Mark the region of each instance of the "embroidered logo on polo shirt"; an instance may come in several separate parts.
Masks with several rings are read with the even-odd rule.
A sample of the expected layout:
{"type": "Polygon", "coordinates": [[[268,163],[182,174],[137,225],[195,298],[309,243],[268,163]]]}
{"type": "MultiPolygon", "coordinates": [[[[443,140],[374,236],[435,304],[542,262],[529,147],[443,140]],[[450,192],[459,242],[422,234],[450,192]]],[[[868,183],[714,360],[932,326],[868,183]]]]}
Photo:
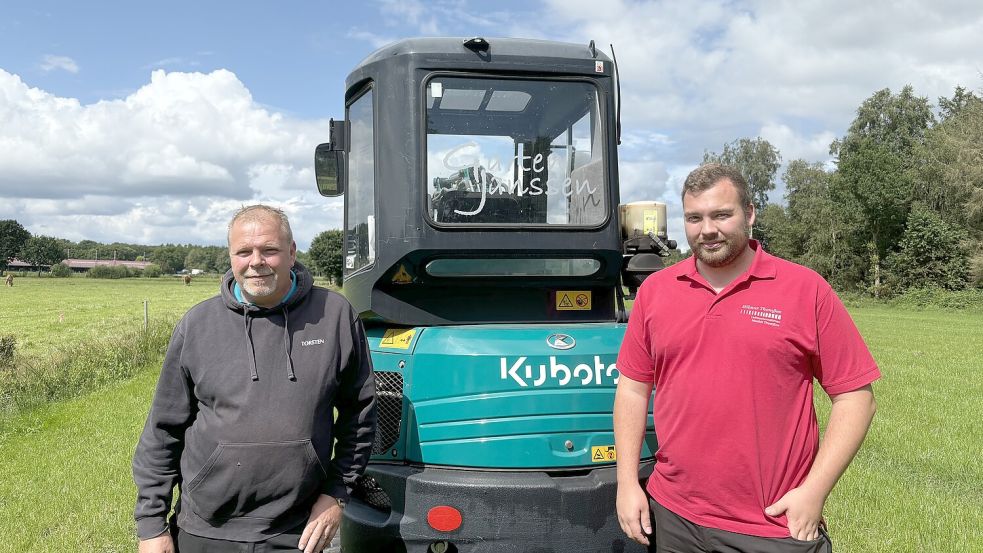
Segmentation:
{"type": "Polygon", "coordinates": [[[749,317],[752,322],[760,324],[765,324],[776,327],[780,326],[782,318],[782,311],[778,309],[745,304],[740,308],[740,313],[749,317]]]}

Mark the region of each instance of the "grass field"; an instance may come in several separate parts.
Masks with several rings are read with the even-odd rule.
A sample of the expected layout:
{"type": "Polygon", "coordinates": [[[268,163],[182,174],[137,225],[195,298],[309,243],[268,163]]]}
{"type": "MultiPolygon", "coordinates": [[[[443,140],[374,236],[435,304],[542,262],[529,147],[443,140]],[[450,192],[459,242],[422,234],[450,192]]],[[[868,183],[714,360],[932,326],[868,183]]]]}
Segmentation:
{"type": "Polygon", "coordinates": [[[18,341],[17,350],[25,355],[43,354],[59,344],[110,337],[122,330],[144,324],[144,300],[149,300],[148,311],[150,319],[165,320],[176,320],[194,304],[216,294],[218,290],[218,277],[196,277],[191,286],[185,286],[181,279],[168,277],[144,279],[136,278],[109,280],[78,277],[59,279],[51,278],[17,277],[14,286],[0,288],[0,334],[14,334],[18,341]]]}
{"type": "MultiPolygon", "coordinates": [[[[983,553],[983,426],[978,422],[983,411],[983,312],[914,311],[875,306],[851,309],[885,376],[874,385],[879,411],[865,445],[827,503],[827,514],[838,553],[923,552],[983,553]]],[[[18,415],[0,430],[0,552],[134,551],[131,514],[135,494],[128,465],[151,399],[157,366],[153,363],[131,380],[109,386],[91,394],[18,415]]],[[[183,285],[167,281],[82,281],[86,291],[62,296],[47,286],[60,286],[64,281],[40,279],[35,283],[35,302],[21,305],[28,316],[32,305],[44,312],[46,298],[75,296],[85,304],[102,305],[105,313],[115,316],[111,307],[125,295],[117,284],[133,286],[126,294],[137,299],[142,310],[142,297],[159,298],[168,297],[178,313],[197,301],[183,285]],[[171,297],[166,284],[179,288],[171,297]]],[[[820,391],[816,396],[823,419],[828,412],[829,401],[820,391]]],[[[195,283],[204,298],[214,293],[216,285],[195,283]]],[[[82,328],[60,339],[91,338],[82,328]]],[[[103,328],[97,320],[80,321],[81,326],[103,328]]],[[[0,293],[0,304],[6,317],[8,295],[0,293]]],[[[142,311],[128,324],[142,323],[142,311]]],[[[29,279],[21,279],[17,285],[30,286],[29,279]]],[[[33,339],[46,340],[40,330],[33,339]]]]}

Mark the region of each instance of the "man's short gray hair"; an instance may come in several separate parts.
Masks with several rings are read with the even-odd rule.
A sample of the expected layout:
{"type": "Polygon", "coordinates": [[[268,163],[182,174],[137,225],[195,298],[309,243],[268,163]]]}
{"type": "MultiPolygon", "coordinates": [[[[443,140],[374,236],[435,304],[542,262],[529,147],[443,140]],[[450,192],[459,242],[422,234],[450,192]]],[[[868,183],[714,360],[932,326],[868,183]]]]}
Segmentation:
{"type": "Polygon", "coordinates": [[[683,200],[686,194],[697,195],[711,188],[723,180],[728,180],[737,188],[740,203],[747,215],[753,205],[747,181],[738,169],[732,166],[716,163],[706,163],[696,168],[687,176],[682,189],[681,197],[683,200]]]}
{"type": "Polygon", "coordinates": [[[285,237],[289,243],[293,243],[292,231],[286,214],[280,209],[270,206],[262,204],[256,204],[242,207],[235,212],[228,226],[227,241],[233,227],[237,222],[263,222],[273,220],[279,223],[281,237],[285,237]]]}

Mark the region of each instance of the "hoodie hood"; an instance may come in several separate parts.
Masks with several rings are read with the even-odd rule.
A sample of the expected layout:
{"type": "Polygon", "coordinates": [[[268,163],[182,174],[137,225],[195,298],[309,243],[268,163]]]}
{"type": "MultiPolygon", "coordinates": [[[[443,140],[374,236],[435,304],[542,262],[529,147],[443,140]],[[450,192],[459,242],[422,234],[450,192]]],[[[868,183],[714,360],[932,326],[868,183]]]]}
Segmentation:
{"type": "Polygon", "coordinates": [[[227,271],[222,280],[220,291],[223,300],[228,309],[243,314],[243,328],[249,347],[246,354],[249,358],[250,377],[254,382],[259,379],[256,363],[255,347],[253,342],[251,329],[253,318],[283,316],[283,346],[288,361],[287,368],[287,379],[296,380],[291,352],[291,346],[289,322],[289,311],[307,298],[313,286],[313,278],[304,265],[296,261],[291,270],[295,282],[292,293],[288,293],[287,301],[276,306],[267,308],[253,304],[241,302],[236,296],[234,289],[237,284],[232,270],[227,271]]]}

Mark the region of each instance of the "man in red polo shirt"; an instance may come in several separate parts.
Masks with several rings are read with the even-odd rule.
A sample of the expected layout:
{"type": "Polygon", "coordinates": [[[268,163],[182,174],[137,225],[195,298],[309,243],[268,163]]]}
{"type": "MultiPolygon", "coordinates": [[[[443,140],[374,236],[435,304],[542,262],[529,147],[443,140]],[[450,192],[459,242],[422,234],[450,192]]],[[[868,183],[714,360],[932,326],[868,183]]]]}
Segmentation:
{"type": "Polygon", "coordinates": [[[625,533],[654,552],[828,552],[832,546],[821,525],[824,501],[861,445],[876,409],[871,384],[881,373],[841,302],[823,278],[809,269],[767,254],[749,235],[756,214],[744,179],[736,168],[710,163],[694,170],[685,181],[682,198],[686,233],[693,257],[650,276],[639,289],[616,366],[621,373],[614,406],[615,439],[618,452],[618,516],[625,533]],[[655,467],[644,491],[638,484],[638,466],[647,408],[654,387],[654,423],[659,443],[655,467]],[[830,420],[821,444],[813,402],[813,378],[832,399],[830,420]]]}

